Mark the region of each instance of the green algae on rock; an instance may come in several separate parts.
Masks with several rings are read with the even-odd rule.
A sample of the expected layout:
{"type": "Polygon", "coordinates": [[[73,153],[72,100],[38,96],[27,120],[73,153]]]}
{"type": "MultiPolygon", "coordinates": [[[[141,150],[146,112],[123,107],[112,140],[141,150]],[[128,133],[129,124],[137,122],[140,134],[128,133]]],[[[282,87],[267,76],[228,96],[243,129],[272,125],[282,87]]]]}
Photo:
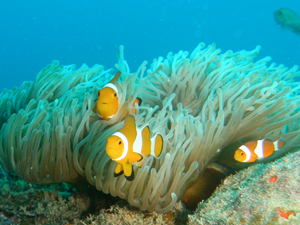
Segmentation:
{"type": "Polygon", "coordinates": [[[258,224],[300,224],[300,178],[299,174],[300,166],[300,151],[288,155],[271,163],[254,165],[226,178],[221,186],[217,189],[213,195],[208,201],[200,203],[194,214],[189,216],[189,224],[258,224]],[[281,212],[288,213],[292,213],[285,218],[281,212]],[[277,179],[272,179],[275,175],[277,179]]]}

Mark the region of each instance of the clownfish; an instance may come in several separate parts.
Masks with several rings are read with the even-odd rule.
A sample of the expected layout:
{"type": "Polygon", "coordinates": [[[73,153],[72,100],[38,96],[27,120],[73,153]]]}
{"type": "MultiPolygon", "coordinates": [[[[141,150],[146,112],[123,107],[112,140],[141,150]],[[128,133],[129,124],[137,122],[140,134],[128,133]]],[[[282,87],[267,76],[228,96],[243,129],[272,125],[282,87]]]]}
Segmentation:
{"type": "Polygon", "coordinates": [[[127,116],[125,119],[123,128],[113,134],[107,139],[106,150],[107,155],[114,161],[118,163],[115,169],[114,174],[115,177],[124,174],[128,181],[132,181],[134,178],[134,173],[132,164],[136,163],[140,168],[142,164],[142,161],[146,156],[151,155],[158,157],[160,156],[162,151],[163,145],[163,139],[161,135],[157,134],[150,138],[150,131],[149,126],[145,126],[144,128],[140,129],[136,127],[135,118],[132,116],[127,116]]]}
{"type": "Polygon", "coordinates": [[[258,159],[261,159],[266,158],[272,155],[274,151],[281,149],[285,144],[285,142],[281,140],[278,140],[274,142],[271,141],[266,139],[262,139],[264,140],[258,140],[250,141],[245,144],[241,146],[235,151],[234,158],[236,161],[243,162],[254,162],[258,159]]]}
{"type": "MultiPolygon", "coordinates": [[[[105,120],[109,120],[114,116],[118,109],[119,104],[118,95],[118,90],[116,86],[114,84],[115,80],[116,82],[121,74],[119,70],[115,75],[112,80],[107,83],[103,88],[98,91],[98,97],[96,101],[96,105],[93,111],[98,114],[99,118],[105,120]]],[[[136,98],[133,103],[133,107],[134,106],[136,102],[140,106],[142,101],[140,98],[136,98]]],[[[136,113],[136,110],[134,108],[133,113],[136,113]]]]}

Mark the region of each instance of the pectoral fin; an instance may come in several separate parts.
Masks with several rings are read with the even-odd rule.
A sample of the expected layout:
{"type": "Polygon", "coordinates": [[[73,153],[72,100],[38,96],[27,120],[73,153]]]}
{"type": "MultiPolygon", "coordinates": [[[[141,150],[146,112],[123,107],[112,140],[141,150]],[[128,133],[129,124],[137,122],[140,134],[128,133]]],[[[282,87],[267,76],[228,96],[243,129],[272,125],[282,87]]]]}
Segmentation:
{"type": "Polygon", "coordinates": [[[252,154],[250,160],[246,161],[249,163],[250,162],[254,162],[259,159],[258,158],[257,154],[253,153],[252,154]]]}
{"type": "Polygon", "coordinates": [[[142,160],[143,158],[143,156],[137,153],[133,153],[130,155],[129,162],[131,163],[138,162],[142,160]]]}

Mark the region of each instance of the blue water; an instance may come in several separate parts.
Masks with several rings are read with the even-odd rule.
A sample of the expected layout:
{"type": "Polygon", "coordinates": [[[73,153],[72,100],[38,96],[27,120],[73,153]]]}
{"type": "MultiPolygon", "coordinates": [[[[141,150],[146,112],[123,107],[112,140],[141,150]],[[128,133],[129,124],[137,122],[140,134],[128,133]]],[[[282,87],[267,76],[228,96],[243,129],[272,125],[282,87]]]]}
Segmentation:
{"type": "Polygon", "coordinates": [[[290,8],[300,15],[300,1],[292,0],[279,0],[275,1],[265,0],[241,1],[229,0],[225,1],[217,0],[201,1],[197,0],[177,1],[164,0],[158,1],[135,0],[125,1],[120,0],[116,1],[51,0],[33,0],[29,1],[17,0],[1,1],[0,12],[0,89],[18,86],[25,80],[33,80],[38,72],[55,58],[64,65],[75,64],[79,67],[85,62],[89,67],[95,64],[101,64],[108,68],[112,68],[117,61],[116,55],[120,44],[125,46],[125,58],[133,72],[145,59],[150,63],[154,57],[165,56],[170,51],[176,52],[180,50],[192,51],[200,41],[209,44],[215,42],[224,52],[228,50],[252,50],[258,45],[262,46],[261,57],[271,56],[274,62],[290,67],[296,64],[300,65],[300,37],[290,31],[281,29],[276,23],[273,16],[273,12],[278,9],[284,7],[290,8]]]}

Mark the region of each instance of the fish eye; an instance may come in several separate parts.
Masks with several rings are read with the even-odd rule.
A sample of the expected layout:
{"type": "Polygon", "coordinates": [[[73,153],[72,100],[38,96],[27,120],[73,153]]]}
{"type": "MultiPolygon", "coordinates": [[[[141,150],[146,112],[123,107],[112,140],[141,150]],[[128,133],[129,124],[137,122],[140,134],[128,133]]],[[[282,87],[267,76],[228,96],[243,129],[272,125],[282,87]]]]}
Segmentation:
{"type": "Polygon", "coordinates": [[[117,97],[117,94],[115,92],[114,97],[117,97]]]}
{"type": "Polygon", "coordinates": [[[240,155],[244,155],[243,151],[242,153],[241,151],[240,155]]]}
{"type": "Polygon", "coordinates": [[[123,142],[119,141],[119,145],[121,145],[121,143],[123,142]]]}
{"type": "Polygon", "coordinates": [[[98,98],[100,95],[100,91],[97,92],[98,98]]]}

